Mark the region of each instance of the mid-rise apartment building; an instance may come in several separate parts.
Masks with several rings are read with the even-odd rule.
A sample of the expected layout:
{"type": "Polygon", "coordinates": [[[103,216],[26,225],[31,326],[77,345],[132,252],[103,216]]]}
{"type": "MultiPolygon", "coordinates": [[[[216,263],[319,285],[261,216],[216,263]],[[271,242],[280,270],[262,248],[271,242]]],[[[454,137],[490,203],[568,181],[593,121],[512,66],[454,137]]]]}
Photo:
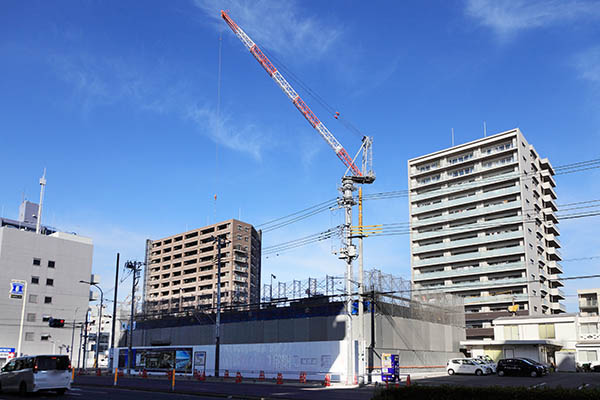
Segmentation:
{"type": "Polygon", "coordinates": [[[147,258],[144,282],[145,312],[171,312],[195,309],[209,309],[215,307],[217,302],[217,244],[214,238],[218,237],[222,238],[221,256],[221,302],[222,306],[257,304],[260,300],[261,244],[261,234],[252,225],[233,219],[156,240],[147,240],[147,258]]]}
{"type": "Polygon", "coordinates": [[[582,289],[577,291],[578,299],[579,303],[579,307],[581,315],[586,316],[596,316],[600,315],[599,301],[600,297],[600,289],[582,289]]]}
{"type": "Polygon", "coordinates": [[[548,159],[540,157],[532,145],[528,144],[518,128],[409,160],[409,201],[412,281],[415,290],[435,290],[453,293],[464,297],[468,339],[493,338],[492,319],[510,315],[508,308],[512,304],[516,315],[537,315],[563,313],[567,309],[559,302],[564,299],[560,281],[561,267],[556,213],[554,171],[548,159]]]}

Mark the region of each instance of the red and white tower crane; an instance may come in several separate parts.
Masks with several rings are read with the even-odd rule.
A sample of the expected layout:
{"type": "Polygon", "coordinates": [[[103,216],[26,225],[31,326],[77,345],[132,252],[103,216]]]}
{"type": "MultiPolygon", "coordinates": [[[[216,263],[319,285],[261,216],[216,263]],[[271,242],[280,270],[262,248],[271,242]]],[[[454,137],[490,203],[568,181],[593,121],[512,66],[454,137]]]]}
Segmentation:
{"type": "MultiPolygon", "coordinates": [[[[352,318],[354,277],[352,263],[357,256],[356,248],[353,244],[351,232],[352,222],[352,208],[356,203],[353,193],[356,189],[353,183],[369,184],[374,182],[375,176],[372,170],[372,138],[365,135],[362,139],[362,145],[353,160],[335,137],[318,118],[257,45],[233,20],[226,11],[221,11],[221,16],[250,52],[293,103],[311,125],[315,129],[334,151],[347,168],[342,181],[342,185],[339,189],[343,195],[338,200],[339,206],[345,209],[344,242],[343,248],[339,252],[339,258],[344,259],[346,264],[346,299],[348,314],[348,322],[346,327],[348,348],[346,382],[353,383],[359,375],[358,380],[362,383],[365,370],[364,365],[365,359],[364,326],[362,301],[359,302],[359,323],[358,352],[355,351],[352,329],[352,318]],[[362,169],[355,164],[356,158],[362,151],[362,169]],[[354,361],[357,357],[360,361],[358,371],[356,370],[354,361]]],[[[363,289],[362,256],[359,265],[358,290],[360,300],[362,300],[363,289]]],[[[334,117],[338,118],[339,112],[334,117]]]]}
{"type": "Polygon", "coordinates": [[[366,136],[362,138],[363,143],[360,150],[363,154],[363,160],[362,171],[355,163],[355,159],[352,159],[344,148],[335,137],[313,112],[268,58],[256,44],[233,20],[226,11],[221,11],[221,16],[251,53],[303,115],[311,125],[315,129],[334,151],[351,173],[352,180],[357,183],[371,183],[376,179],[371,169],[371,158],[370,160],[372,139],[366,136]]]}

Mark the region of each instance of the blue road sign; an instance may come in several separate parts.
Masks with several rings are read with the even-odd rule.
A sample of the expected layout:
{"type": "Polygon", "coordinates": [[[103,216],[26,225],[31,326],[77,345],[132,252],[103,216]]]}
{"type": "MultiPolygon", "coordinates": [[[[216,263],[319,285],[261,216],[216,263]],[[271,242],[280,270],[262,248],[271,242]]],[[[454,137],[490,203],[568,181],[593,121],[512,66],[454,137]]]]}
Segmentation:
{"type": "Polygon", "coordinates": [[[24,287],[24,283],[22,282],[12,281],[11,284],[11,289],[10,294],[23,295],[24,287]]]}

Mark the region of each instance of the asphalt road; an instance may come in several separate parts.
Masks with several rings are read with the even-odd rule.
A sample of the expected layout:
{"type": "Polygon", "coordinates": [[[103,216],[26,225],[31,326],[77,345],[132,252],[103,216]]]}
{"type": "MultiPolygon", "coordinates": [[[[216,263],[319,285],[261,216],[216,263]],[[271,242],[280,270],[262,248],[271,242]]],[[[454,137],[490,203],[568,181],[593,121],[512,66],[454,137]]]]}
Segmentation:
{"type": "Polygon", "coordinates": [[[554,387],[577,388],[582,387],[595,388],[600,389],[600,373],[563,373],[557,372],[541,377],[535,378],[529,377],[507,376],[500,377],[496,375],[479,376],[469,375],[459,375],[434,377],[415,380],[420,385],[446,385],[483,386],[514,386],[537,387],[554,387]]]}
{"type": "MultiPolygon", "coordinates": [[[[204,396],[178,394],[144,391],[136,391],[124,389],[104,388],[78,387],[73,387],[72,390],[68,391],[63,395],[58,395],[52,392],[45,392],[33,394],[28,397],[35,400],[40,399],[51,399],[58,400],[62,399],[77,400],[99,399],[108,400],[129,400],[133,398],[137,400],[173,400],[177,398],[187,398],[191,400],[215,400],[215,397],[211,396],[208,397],[204,396]]],[[[14,393],[1,393],[0,400],[19,399],[24,399],[14,393]]]]}
{"type": "MultiPolygon", "coordinates": [[[[208,398],[212,397],[252,398],[286,399],[303,400],[316,400],[320,399],[335,400],[368,400],[374,395],[375,387],[367,387],[361,388],[340,386],[324,387],[319,383],[303,385],[291,384],[277,385],[273,383],[235,383],[233,379],[225,381],[213,381],[199,382],[192,379],[183,378],[176,381],[175,388],[176,393],[189,394],[204,396],[208,398]]],[[[163,378],[134,378],[120,377],[117,385],[131,389],[146,391],[155,394],[161,391],[170,396],[171,383],[163,378]]],[[[113,378],[106,376],[77,376],[73,387],[82,389],[93,388],[100,390],[112,389],[113,378]]]]}

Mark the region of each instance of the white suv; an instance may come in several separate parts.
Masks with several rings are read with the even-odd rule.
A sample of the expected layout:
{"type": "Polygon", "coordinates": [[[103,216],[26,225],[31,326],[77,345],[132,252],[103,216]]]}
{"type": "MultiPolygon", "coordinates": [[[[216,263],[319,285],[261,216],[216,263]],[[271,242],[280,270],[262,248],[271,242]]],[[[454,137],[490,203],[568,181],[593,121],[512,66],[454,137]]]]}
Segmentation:
{"type": "Polygon", "coordinates": [[[449,375],[460,374],[474,374],[478,376],[491,373],[491,369],[486,365],[482,362],[479,362],[479,360],[467,358],[459,358],[457,359],[450,359],[447,364],[446,370],[449,375]]]}
{"type": "Polygon", "coordinates": [[[40,355],[15,358],[6,364],[0,371],[0,390],[11,391],[17,391],[21,394],[26,394],[30,392],[37,392],[43,390],[51,390],[55,391],[59,394],[64,394],[66,390],[71,388],[71,366],[68,356],[62,355],[40,355]]]}

